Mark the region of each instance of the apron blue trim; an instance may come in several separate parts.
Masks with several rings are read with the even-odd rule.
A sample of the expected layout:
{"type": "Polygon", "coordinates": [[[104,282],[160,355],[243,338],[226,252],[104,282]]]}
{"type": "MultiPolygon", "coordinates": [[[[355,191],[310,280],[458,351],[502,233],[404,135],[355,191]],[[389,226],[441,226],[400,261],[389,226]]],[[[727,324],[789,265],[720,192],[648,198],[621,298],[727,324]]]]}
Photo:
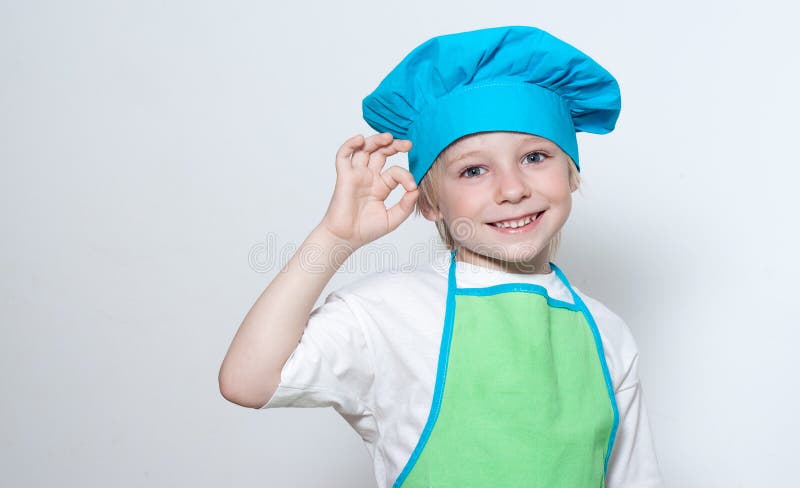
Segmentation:
{"type": "Polygon", "coordinates": [[[532,293],[544,296],[550,306],[558,308],[563,308],[578,312],[582,309],[575,304],[563,301],[550,297],[546,289],[540,285],[525,283],[508,283],[506,284],[496,285],[484,288],[457,288],[456,295],[481,296],[489,296],[502,293],[511,292],[523,292],[532,293]]]}
{"type": "Polygon", "coordinates": [[[609,458],[613,448],[619,421],[619,414],[612,381],[607,364],[603,347],[598,328],[594,319],[588,308],[572,287],[564,274],[558,266],[551,262],[550,265],[571,293],[574,301],[578,306],[585,317],[592,331],[603,371],[607,389],[612,406],[614,415],[613,427],[609,440],[605,461],[604,473],[607,473],[609,458]]]}

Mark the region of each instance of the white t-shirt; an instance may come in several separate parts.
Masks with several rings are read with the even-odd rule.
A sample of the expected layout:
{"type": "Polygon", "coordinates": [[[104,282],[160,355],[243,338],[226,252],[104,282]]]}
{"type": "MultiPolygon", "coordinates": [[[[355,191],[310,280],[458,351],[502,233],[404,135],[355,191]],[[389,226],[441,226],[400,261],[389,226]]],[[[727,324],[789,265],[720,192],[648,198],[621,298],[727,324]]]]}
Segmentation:
{"type": "MultiPolygon", "coordinates": [[[[373,459],[375,476],[380,488],[391,487],[405,466],[418,442],[430,414],[445,316],[449,259],[437,259],[410,272],[390,271],[375,273],[330,293],[323,304],[312,311],[300,342],[282,369],[280,383],[272,398],[261,408],[292,407],[333,407],[361,436],[373,459]]],[[[663,488],[638,375],[638,353],[635,341],[626,323],[600,302],[584,294],[571,285],[589,309],[599,330],[619,412],[619,424],[608,466],[606,488],[663,488]]],[[[574,304],[570,291],[553,272],[546,274],[512,274],[459,261],[455,263],[457,287],[483,287],[512,282],[532,283],[543,286],[550,297],[574,304]]]]}

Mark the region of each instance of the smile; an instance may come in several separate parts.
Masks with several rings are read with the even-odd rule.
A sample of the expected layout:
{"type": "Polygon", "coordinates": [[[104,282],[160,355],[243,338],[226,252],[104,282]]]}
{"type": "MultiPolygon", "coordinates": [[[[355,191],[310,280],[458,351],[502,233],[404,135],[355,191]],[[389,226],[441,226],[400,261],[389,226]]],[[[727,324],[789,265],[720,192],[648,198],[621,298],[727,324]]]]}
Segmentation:
{"type": "Polygon", "coordinates": [[[490,223],[489,226],[498,231],[504,233],[518,233],[527,231],[535,227],[541,219],[541,215],[545,212],[544,210],[536,214],[529,215],[519,219],[490,223]]]}

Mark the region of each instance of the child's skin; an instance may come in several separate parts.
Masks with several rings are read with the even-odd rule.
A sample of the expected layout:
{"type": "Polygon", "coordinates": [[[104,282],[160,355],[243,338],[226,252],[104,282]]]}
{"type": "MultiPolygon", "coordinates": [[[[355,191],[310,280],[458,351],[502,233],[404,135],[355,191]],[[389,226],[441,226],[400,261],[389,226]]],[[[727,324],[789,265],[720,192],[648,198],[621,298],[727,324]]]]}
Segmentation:
{"type": "MultiPolygon", "coordinates": [[[[232,403],[258,409],[270,399],[280,381],[280,372],[301,338],[314,304],[333,275],[355,250],[396,229],[413,211],[419,192],[410,172],[395,165],[381,173],[388,156],[410,150],[412,142],[393,138],[390,133],[380,133],[365,139],[360,135],[352,137],[341,146],[336,155],[337,181],[331,202],[323,219],[261,295],[248,313],[234,338],[220,369],[219,382],[222,395],[232,403]],[[401,200],[389,210],[383,202],[399,183],[406,191],[401,200]]],[[[447,148],[438,195],[438,209],[423,209],[424,218],[434,221],[444,219],[456,242],[458,260],[508,272],[550,273],[546,246],[567,220],[571,209],[571,192],[567,155],[555,144],[547,139],[517,132],[485,132],[467,136],[447,148]],[[489,225],[494,222],[525,216],[544,210],[541,220],[525,232],[502,233],[489,225]]]]}
{"type": "Polygon", "coordinates": [[[329,207],[323,219],[302,244],[283,269],[267,287],[245,317],[223,361],[219,374],[220,391],[227,400],[245,407],[260,408],[269,400],[280,382],[280,371],[301,338],[314,304],[333,275],[352,253],[362,246],[394,230],[412,213],[419,193],[412,174],[400,166],[393,166],[382,172],[388,156],[411,150],[411,141],[394,139],[390,133],[381,133],[365,138],[360,134],[348,139],[336,153],[337,182],[329,207]],[[399,183],[405,190],[403,198],[387,210],[383,201],[399,183]]]}

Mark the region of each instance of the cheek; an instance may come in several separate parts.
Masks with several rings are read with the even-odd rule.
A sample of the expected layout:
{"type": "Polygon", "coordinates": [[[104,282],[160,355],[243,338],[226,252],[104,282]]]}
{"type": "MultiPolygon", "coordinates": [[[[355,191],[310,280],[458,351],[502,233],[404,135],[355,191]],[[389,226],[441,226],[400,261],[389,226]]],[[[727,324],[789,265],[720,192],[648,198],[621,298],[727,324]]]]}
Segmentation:
{"type": "Polygon", "coordinates": [[[450,210],[450,217],[454,219],[467,220],[481,220],[482,213],[481,210],[481,205],[473,198],[464,198],[452,203],[450,210]]]}
{"type": "Polygon", "coordinates": [[[463,243],[469,242],[480,232],[479,228],[482,224],[480,206],[475,204],[475,201],[466,198],[448,202],[441,207],[442,214],[450,233],[456,241],[463,243]]]}
{"type": "Polygon", "coordinates": [[[553,215],[555,221],[562,225],[568,220],[572,210],[572,196],[570,192],[566,192],[559,195],[557,199],[552,199],[551,202],[556,210],[553,215]]]}
{"type": "Polygon", "coordinates": [[[571,202],[572,193],[570,189],[568,175],[554,174],[545,180],[541,188],[544,195],[552,202],[571,202]]]}
{"type": "Polygon", "coordinates": [[[475,216],[480,208],[480,204],[474,195],[469,195],[464,192],[448,192],[445,197],[440,200],[440,208],[443,215],[447,220],[462,217],[471,217],[475,216]]]}

